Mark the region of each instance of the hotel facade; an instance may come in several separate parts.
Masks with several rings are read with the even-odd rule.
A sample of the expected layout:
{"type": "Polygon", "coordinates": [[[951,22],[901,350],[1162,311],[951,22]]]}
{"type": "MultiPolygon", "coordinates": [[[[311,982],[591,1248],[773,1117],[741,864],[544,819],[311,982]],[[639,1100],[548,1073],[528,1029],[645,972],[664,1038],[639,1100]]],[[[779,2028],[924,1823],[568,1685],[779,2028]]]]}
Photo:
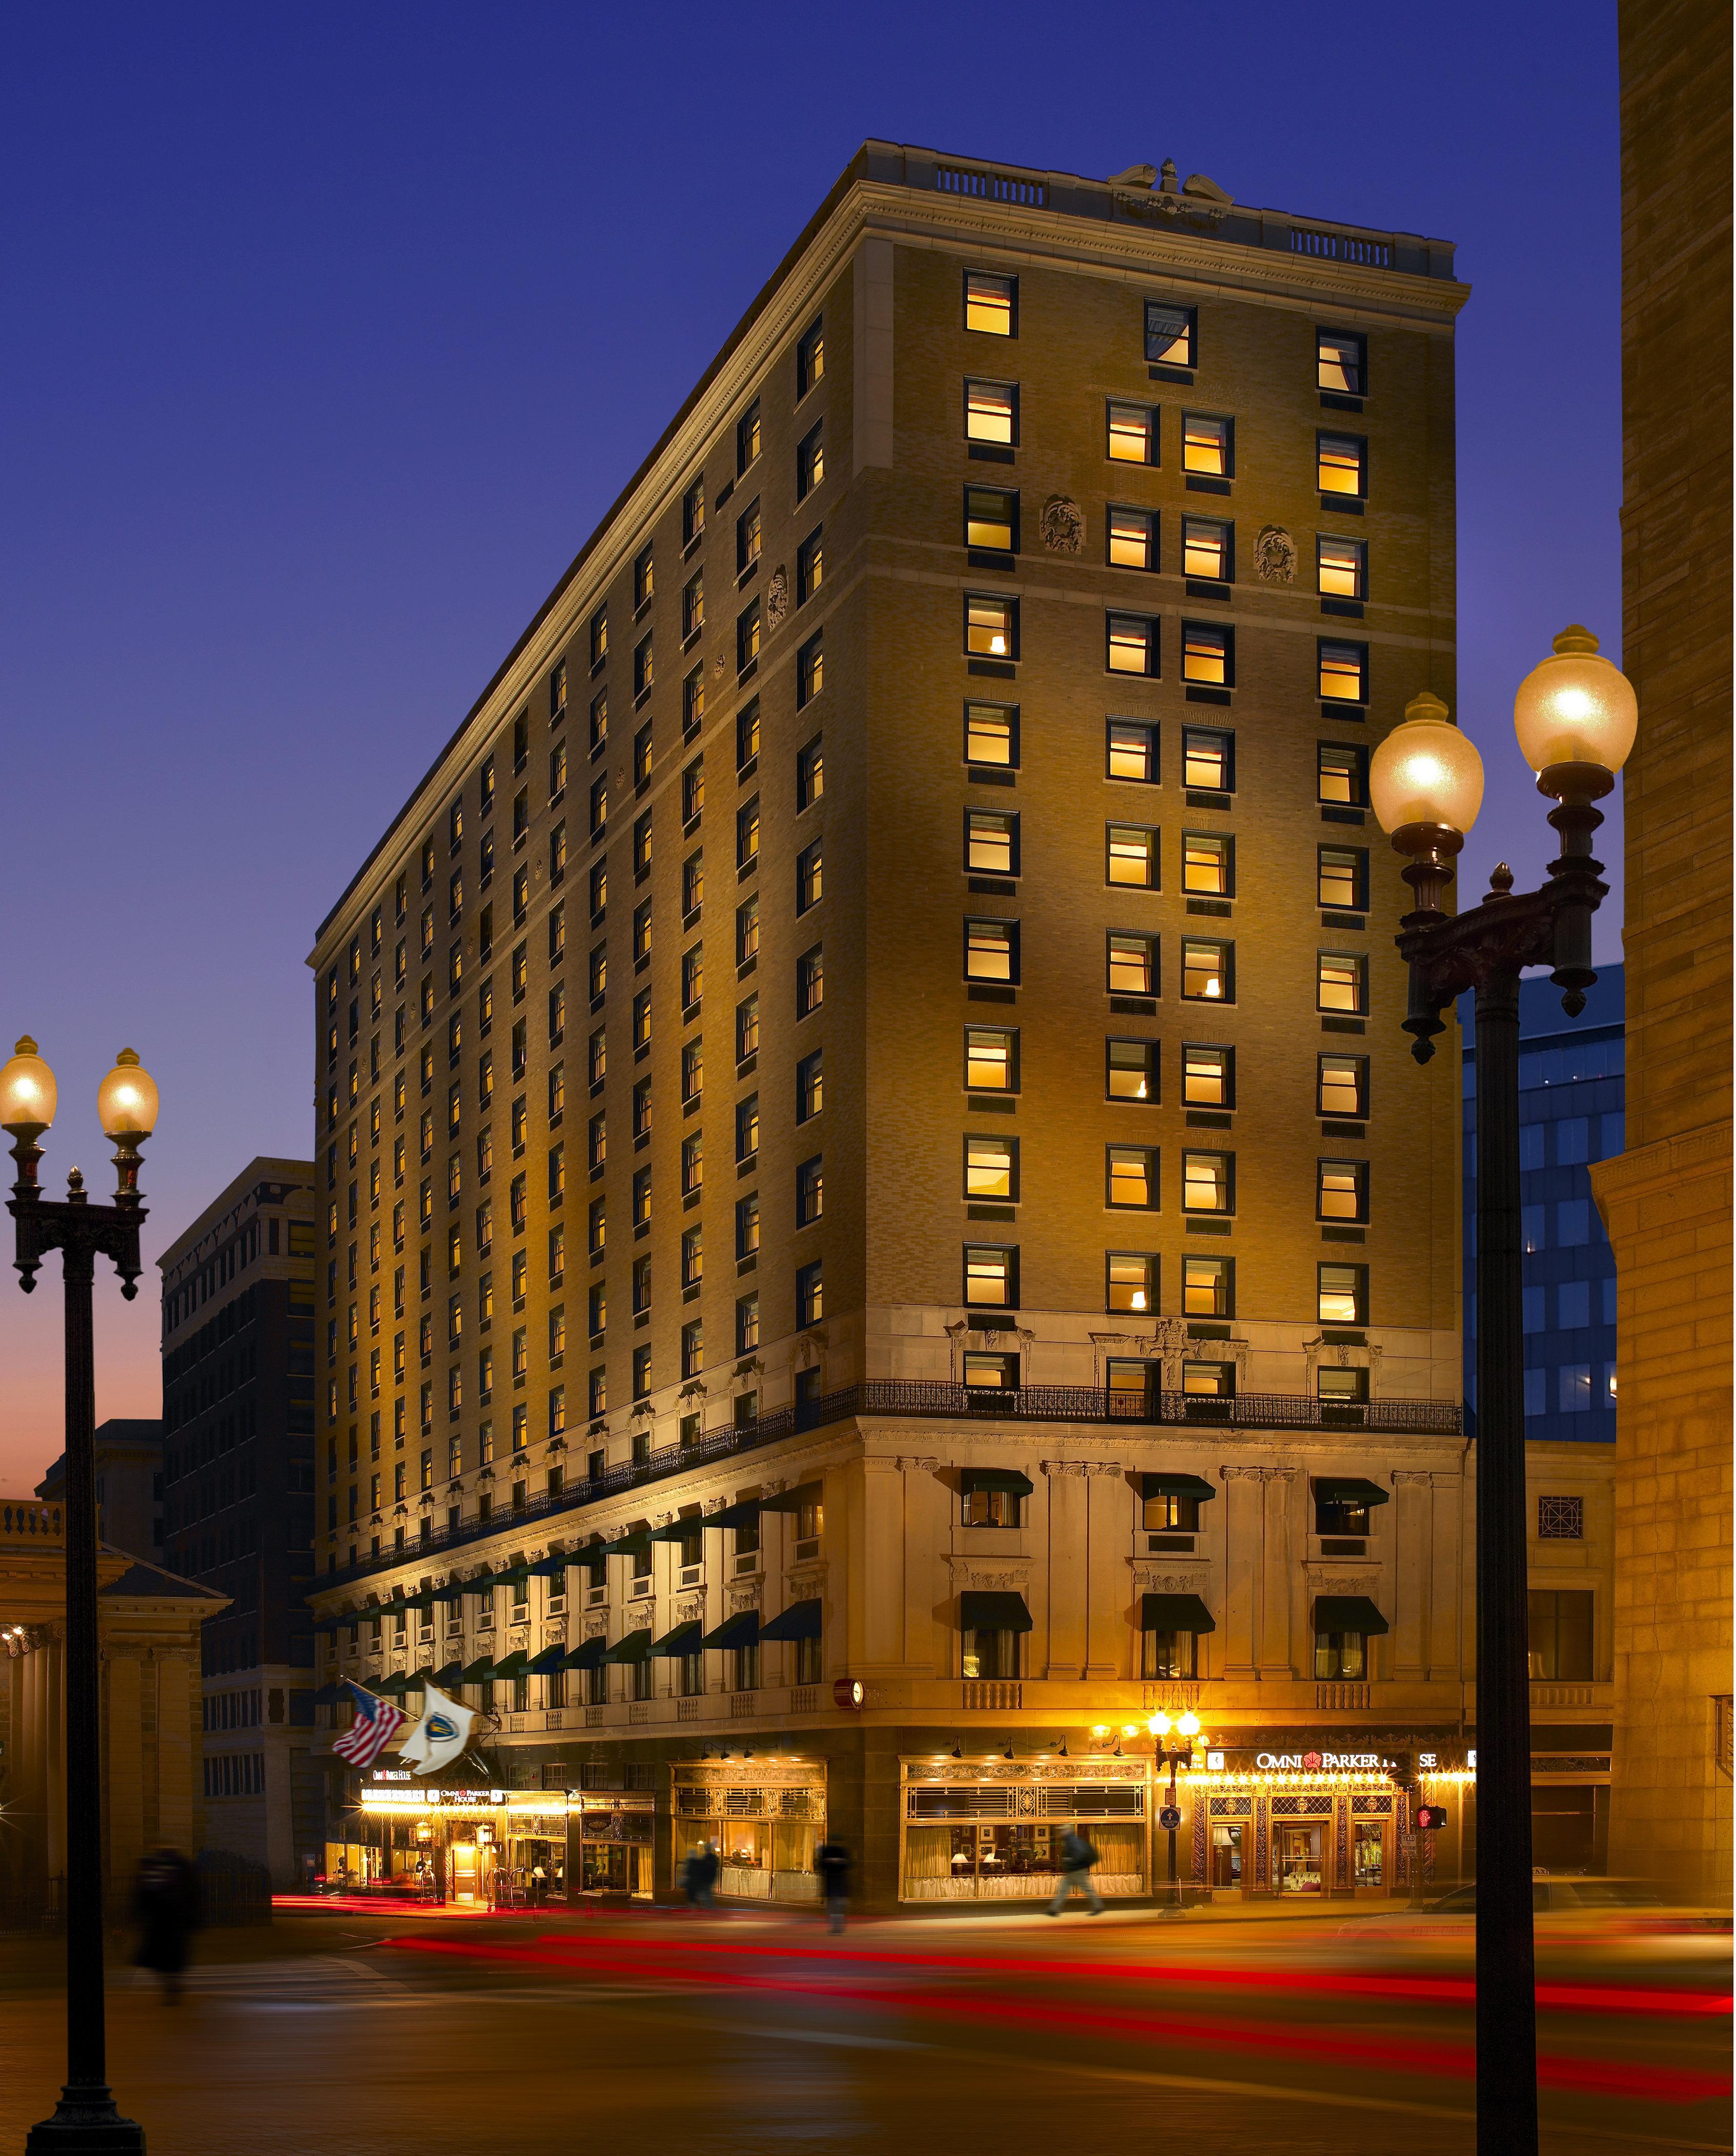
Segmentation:
{"type": "Polygon", "coordinates": [[[865,144],[323,924],[316,941],[319,1715],[342,1720],[346,1679],[402,1696],[424,1676],[484,1710],[475,1759],[438,1801],[334,1779],[327,1861],[397,1873],[438,1847],[441,1890],[502,1891],[541,1861],[573,1890],[665,1892],[695,1840],[721,1845],[725,1893],[808,1899],[816,1838],[844,1840],[871,1903],[943,1903],[1047,1892],[1061,1828],[1085,1822],[1109,1892],[1149,1894],[1169,1863],[1150,1715],[1197,1713],[1203,1732],[1177,1787],[1177,1877],[1242,1893],[1404,1892],[1417,1848],[1446,1876],[1469,1861],[1460,1779],[1473,1748],[1470,1482],[1458,1332],[1460,1108],[1453,1056],[1411,1061],[1391,928],[1409,900],[1365,808],[1369,753],[1420,690],[1454,703],[1453,320],[1466,295],[1445,243],[1243,208],[1208,179],[1140,167],[1106,182],[865,144]],[[1451,1830],[1413,1841],[1407,1809],[1433,1774],[1451,1830]]]}

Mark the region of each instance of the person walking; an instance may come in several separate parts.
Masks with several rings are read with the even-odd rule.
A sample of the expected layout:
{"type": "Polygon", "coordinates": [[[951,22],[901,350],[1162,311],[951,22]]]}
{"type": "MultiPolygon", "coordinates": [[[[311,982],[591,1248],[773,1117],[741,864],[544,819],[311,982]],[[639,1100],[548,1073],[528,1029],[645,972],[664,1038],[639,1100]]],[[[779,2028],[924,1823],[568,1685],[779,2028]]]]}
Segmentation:
{"type": "Polygon", "coordinates": [[[835,1935],[845,1932],[851,1861],[848,1850],[840,1843],[828,1840],[815,1851],[814,1866],[820,1878],[823,1896],[829,1917],[829,1930],[835,1935]]]}
{"type": "Polygon", "coordinates": [[[1093,1844],[1076,1829],[1068,1829],[1062,1836],[1060,1849],[1061,1869],[1057,1888],[1045,1913],[1057,1918],[1074,1891],[1085,1896],[1091,1915],[1101,1914],[1105,1906],[1091,1880],[1091,1870],[1099,1861],[1099,1853],[1093,1844]]]}
{"type": "Polygon", "coordinates": [[[165,1847],[149,1853],[141,1861],[135,1886],[135,1913],[142,1932],[134,1964],[158,1972],[166,1999],[172,2002],[178,1999],[182,1974],[187,1963],[189,1935],[198,1927],[200,1913],[198,1879],[192,1865],[178,1851],[165,1847]]]}

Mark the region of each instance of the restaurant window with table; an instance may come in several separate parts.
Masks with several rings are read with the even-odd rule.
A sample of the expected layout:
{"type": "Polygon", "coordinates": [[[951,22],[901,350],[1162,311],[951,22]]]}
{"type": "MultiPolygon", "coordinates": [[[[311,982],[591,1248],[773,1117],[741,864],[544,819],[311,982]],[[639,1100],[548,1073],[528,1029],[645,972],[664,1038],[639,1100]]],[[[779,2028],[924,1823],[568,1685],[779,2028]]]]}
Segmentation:
{"type": "Polygon", "coordinates": [[[1048,1897],[1060,1881],[1061,1839],[1072,1828],[1087,1835],[1100,1854],[1092,1880],[1105,1897],[1143,1895],[1148,1874],[1146,1767],[1143,1762],[1019,1763],[1001,1770],[997,1763],[969,1781],[951,1760],[903,1762],[904,1797],[900,1897],[907,1902],[1048,1897]]]}

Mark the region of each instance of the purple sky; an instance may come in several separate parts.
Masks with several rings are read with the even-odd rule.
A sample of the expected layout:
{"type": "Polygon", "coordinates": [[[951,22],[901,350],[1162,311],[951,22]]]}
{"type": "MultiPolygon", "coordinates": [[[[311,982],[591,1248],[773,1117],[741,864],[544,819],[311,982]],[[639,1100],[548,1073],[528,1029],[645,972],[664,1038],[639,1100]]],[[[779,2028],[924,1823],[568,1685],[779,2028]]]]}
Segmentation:
{"type": "MultiPolygon", "coordinates": [[[[162,1127],[146,1158],[148,1260],[256,1153],[307,1153],[313,1090],[307,954],[318,921],[855,147],[868,135],[1099,177],[1168,156],[1249,203],[1454,239],[1473,295],[1459,327],[1461,717],[1489,765],[1488,806],[1465,855],[1467,898],[1499,852],[1533,880],[1551,834],[1511,737],[1512,689],[1569,618],[1619,647],[1618,141],[1613,10],[1561,4],[1391,5],[1342,35],[1266,0],[1229,17],[1132,15],[1123,6],[772,9],[374,7],[221,8],[26,9],[11,18],[0,99],[6,339],[0,684],[10,779],[0,1028],[36,1034],[60,1077],[62,1108],[44,1168],[57,1188],[74,1161],[105,1192],[94,1090],[117,1048],[135,1045],[162,1086],[162,1127]]],[[[29,1302],[0,1278],[0,1494],[28,1489],[59,1447],[59,1282],[53,1264],[29,1302]]],[[[98,1416],[157,1414],[160,1402],[154,1273],[131,1307],[99,1285],[98,1416]]],[[[1619,878],[1598,952],[1618,957],[1619,878]]]]}

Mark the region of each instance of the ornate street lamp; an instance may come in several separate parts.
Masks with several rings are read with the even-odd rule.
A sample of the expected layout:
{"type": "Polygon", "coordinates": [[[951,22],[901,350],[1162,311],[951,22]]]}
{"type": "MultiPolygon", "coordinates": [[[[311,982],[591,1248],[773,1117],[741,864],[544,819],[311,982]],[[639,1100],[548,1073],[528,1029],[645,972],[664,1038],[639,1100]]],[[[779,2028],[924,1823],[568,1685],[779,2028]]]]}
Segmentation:
{"type": "Polygon", "coordinates": [[[1549,966],[1568,1014],[1577,1015],[1595,975],[1590,962],[1591,917],[1607,891],[1589,845],[1603,818],[1595,803],[1610,791],[1637,731],[1637,700],[1626,676],[1597,654],[1598,639],[1575,625],[1554,639],[1554,654],[1524,679],[1515,698],[1514,729],[1562,844],[1540,889],[1515,896],[1512,870],[1498,865],[1483,903],[1450,916],[1441,903],[1483,793],[1481,757],[1435,696],[1419,695],[1371,760],[1370,789],[1375,814],[1409,864],[1403,873],[1417,897],[1395,942],[1410,969],[1409,1011],[1403,1023],[1419,1063],[1431,1057],[1441,1010],[1465,989],[1475,990],[1477,1503],[1477,2025],[1479,2156],[1536,2156],[1538,2130],[1531,1834],[1518,1102],[1518,995],[1523,968],[1549,966]]]}
{"type": "Polygon", "coordinates": [[[1177,1788],[1177,1768],[1193,1766],[1194,1742],[1202,1728],[1197,1714],[1189,1709],[1173,1724],[1168,1714],[1160,1709],[1150,1717],[1147,1727],[1154,1741],[1154,1755],[1160,1768],[1167,1763],[1169,1770],[1168,1787],[1158,1820],[1167,1833],[1168,1898],[1159,1912],[1165,1917],[1179,1917],[1183,1912],[1178,1866],[1177,1835],[1180,1819],[1177,1788]],[[1170,1748],[1165,1741],[1173,1727],[1184,1742],[1170,1748]]]}
{"type": "Polygon", "coordinates": [[[78,1168],[70,1170],[65,1201],[44,1201],[38,1186],[40,1139],[53,1123],[58,1095],[54,1075],[27,1035],[0,1072],[0,1126],[12,1138],[18,1176],[8,1208],[15,1219],[15,1262],[24,1292],[33,1291],[41,1258],[54,1248],[62,1251],[64,1298],[64,1554],[66,1581],[67,2078],[53,2117],[33,2127],[27,2141],[28,2156],[144,2156],[142,2127],[121,2116],[106,2082],[104,1984],[104,1853],[101,1809],[92,1299],[95,1257],[113,1260],[126,1300],[136,1296],[140,1264],[139,1226],[146,1214],[138,1190],[139,1148],[155,1127],[158,1089],[131,1049],[123,1051],[98,1090],[98,1118],[116,1147],[117,1188],[111,1205],[90,1204],[78,1168]]]}

